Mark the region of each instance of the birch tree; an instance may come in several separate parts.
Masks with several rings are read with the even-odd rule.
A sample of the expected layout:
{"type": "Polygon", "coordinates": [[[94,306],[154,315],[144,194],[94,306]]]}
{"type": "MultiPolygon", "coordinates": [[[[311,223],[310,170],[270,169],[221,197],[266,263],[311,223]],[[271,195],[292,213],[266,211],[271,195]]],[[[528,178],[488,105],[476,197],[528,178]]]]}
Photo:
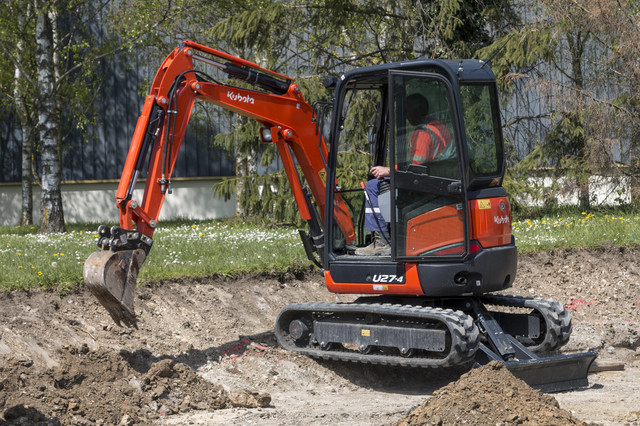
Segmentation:
{"type": "Polygon", "coordinates": [[[61,159],[61,147],[55,111],[54,41],[53,22],[55,15],[50,2],[45,0],[34,0],[35,20],[35,32],[36,48],[35,57],[37,72],[36,93],[38,109],[38,131],[41,148],[41,155],[42,169],[41,174],[42,184],[41,215],[40,232],[65,232],[65,226],[61,190],[61,178],[62,174],[61,159]]]}
{"type": "Polygon", "coordinates": [[[34,35],[33,3],[15,0],[6,2],[0,12],[0,42],[2,46],[2,63],[1,67],[7,90],[4,91],[0,101],[9,111],[14,110],[17,114],[23,138],[21,153],[21,162],[22,166],[21,179],[22,202],[20,225],[33,225],[33,193],[32,184],[34,180],[32,169],[33,150],[37,139],[33,100],[34,77],[31,71],[31,66],[35,43],[34,35]],[[13,70],[9,78],[9,70],[13,70]],[[14,47],[13,52],[9,47],[14,47]]]}
{"type": "MultiPolygon", "coordinates": [[[[16,44],[16,58],[19,64],[15,66],[14,77],[14,88],[13,93],[14,99],[14,103],[20,122],[23,137],[21,153],[21,219],[20,224],[24,226],[33,224],[33,190],[32,185],[34,178],[32,171],[33,165],[33,151],[36,139],[35,131],[36,127],[34,117],[34,110],[33,106],[28,104],[29,97],[24,94],[29,87],[23,66],[19,65],[27,60],[27,49],[24,39],[20,38],[16,44]]],[[[29,21],[31,8],[28,7],[26,19],[20,16],[19,21],[23,29],[25,22],[29,21]]]]}

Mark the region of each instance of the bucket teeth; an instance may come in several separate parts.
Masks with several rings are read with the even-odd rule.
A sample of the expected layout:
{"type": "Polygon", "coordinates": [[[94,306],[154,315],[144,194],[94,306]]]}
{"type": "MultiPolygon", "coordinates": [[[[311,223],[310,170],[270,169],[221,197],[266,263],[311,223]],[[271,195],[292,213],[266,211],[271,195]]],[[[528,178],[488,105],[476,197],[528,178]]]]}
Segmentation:
{"type": "Polygon", "coordinates": [[[110,315],[117,324],[137,328],[137,320],[134,310],[135,289],[137,284],[137,278],[140,268],[146,257],[144,250],[136,249],[137,250],[107,251],[97,251],[91,254],[85,263],[83,272],[84,282],[92,293],[107,310],[110,315]]]}

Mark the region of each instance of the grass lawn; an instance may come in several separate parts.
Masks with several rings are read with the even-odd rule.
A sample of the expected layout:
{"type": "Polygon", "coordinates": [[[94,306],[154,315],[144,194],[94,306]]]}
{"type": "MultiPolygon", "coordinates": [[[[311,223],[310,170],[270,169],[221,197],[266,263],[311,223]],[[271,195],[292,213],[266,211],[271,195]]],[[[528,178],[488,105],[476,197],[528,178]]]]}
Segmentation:
{"type": "Polygon", "coordinates": [[[519,251],[524,252],[546,250],[571,247],[594,248],[607,244],[626,246],[638,245],[640,236],[640,213],[592,213],[582,212],[577,214],[561,214],[535,219],[514,220],[512,228],[519,251]]]}
{"type": "MultiPolygon", "coordinates": [[[[272,227],[253,223],[247,224],[232,220],[165,223],[154,233],[154,246],[139,275],[141,282],[184,276],[231,275],[247,273],[261,273],[276,274],[291,270],[301,270],[309,266],[296,229],[289,227],[272,227]]],[[[38,234],[36,227],[0,227],[0,291],[5,291],[34,288],[54,288],[64,292],[81,283],[83,263],[92,251],[96,250],[97,225],[70,225],[64,234],[38,234]]],[[[640,234],[640,213],[607,211],[602,213],[566,212],[535,219],[516,219],[513,223],[513,232],[520,252],[525,252],[572,247],[594,248],[607,244],[630,246],[637,245],[640,234]]]]}
{"type": "MultiPolygon", "coordinates": [[[[151,252],[140,272],[139,281],[151,281],[166,278],[185,276],[228,275],[247,273],[264,273],[277,274],[293,269],[307,268],[309,263],[302,247],[297,230],[293,228],[276,228],[227,220],[215,221],[164,224],[154,232],[154,244],[151,252]]],[[[33,287],[67,289],[82,282],[82,271],[84,262],[89,255],[98,248],[96,244],[97,236],[97,225],[71,225],[65,234],[38,234],[36,227],[0,227],[0,291],[27,289],[33,287]]]]}

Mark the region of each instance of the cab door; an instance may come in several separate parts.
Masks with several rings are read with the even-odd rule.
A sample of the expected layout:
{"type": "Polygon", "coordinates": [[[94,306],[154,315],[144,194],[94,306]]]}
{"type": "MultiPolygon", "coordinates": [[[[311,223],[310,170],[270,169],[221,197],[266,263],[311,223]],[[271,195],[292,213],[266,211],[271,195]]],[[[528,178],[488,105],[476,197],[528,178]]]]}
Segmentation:
{"type": "Polygon", "coordinates": [[[462,139],[459,114],[451,83],[442,75],[434,73],[391,71],[389,75],[389,115],[391,123],[391,188],[390,195],[392,240],[392,255],[396,260],[421,262],[425,260],[462,258],[469,253],[468,219],[463,162],[464,155],[460,141],[462,139]]]}

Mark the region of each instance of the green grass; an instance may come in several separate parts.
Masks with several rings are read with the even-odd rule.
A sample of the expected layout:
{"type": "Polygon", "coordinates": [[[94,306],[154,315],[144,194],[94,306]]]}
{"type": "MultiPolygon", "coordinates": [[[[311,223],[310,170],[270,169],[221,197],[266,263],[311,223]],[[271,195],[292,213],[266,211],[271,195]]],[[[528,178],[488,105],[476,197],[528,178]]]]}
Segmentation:
{"type": "Polygon", "coordinates": [[[637,245],[640,241],[640,214],[631,212],[620,212],[610,211],[601,213],[589,213],[585,212],[577,213],[557,214],[537,219],[514,220],[512,227],[518,248],[520,252],[528,252],[572,247],[591,248],[601,247],[605,245],[630,246],[637,245]]]}
{"type": "MultiPolygon", "coordinates": [[[[139,275],[139,281],[149,281],[182,276],[231,275],[247,273],[264,273],[279,274],[291,269],[298,270],[307,268],[309,263],[303,250],[296,228],[276,228],[255,224],[245,224],[228,220],[221,221],[165,223],[154,234],[154,246],[139,275]]],[[[48,235],[38,234],[36,227],[0,227],[0,291],[39,288],[54,288],[64,291],[82,282],[82,272],[84,261],[96,249],[97,227],[93,225],[79,226],[70,226],[67,233],[48,235]]]]}
{"type": "MultiPolygon", "coordinates": [[[[259,223],[244,223],[232,220],[165,223],[154,233],[154,246],[139,275],[139,281],[153,281],[184,276],[204,276],[215,275],[230,276],[249,273],[264,274],[280,274],[290,270],[299,271],[307,269],[309,265],[296,229],[289,227],[274,227],[259,223]]],[[[0,291],[21,290],[33,288],[55,289],[64,292],[81,283],[83,263],[95,247],[97,225],[69,225],[66,234],[38,235],[36,227],[0,227],[0,291]]],[[[526,252],[573,247],[594,248],[606,245],[635,246],[640,242],[640,213],[627,210],[614,210],[592,213],[567,210],[540,218],[514,219],[513,232],[520,252],[526,252]]]]}

